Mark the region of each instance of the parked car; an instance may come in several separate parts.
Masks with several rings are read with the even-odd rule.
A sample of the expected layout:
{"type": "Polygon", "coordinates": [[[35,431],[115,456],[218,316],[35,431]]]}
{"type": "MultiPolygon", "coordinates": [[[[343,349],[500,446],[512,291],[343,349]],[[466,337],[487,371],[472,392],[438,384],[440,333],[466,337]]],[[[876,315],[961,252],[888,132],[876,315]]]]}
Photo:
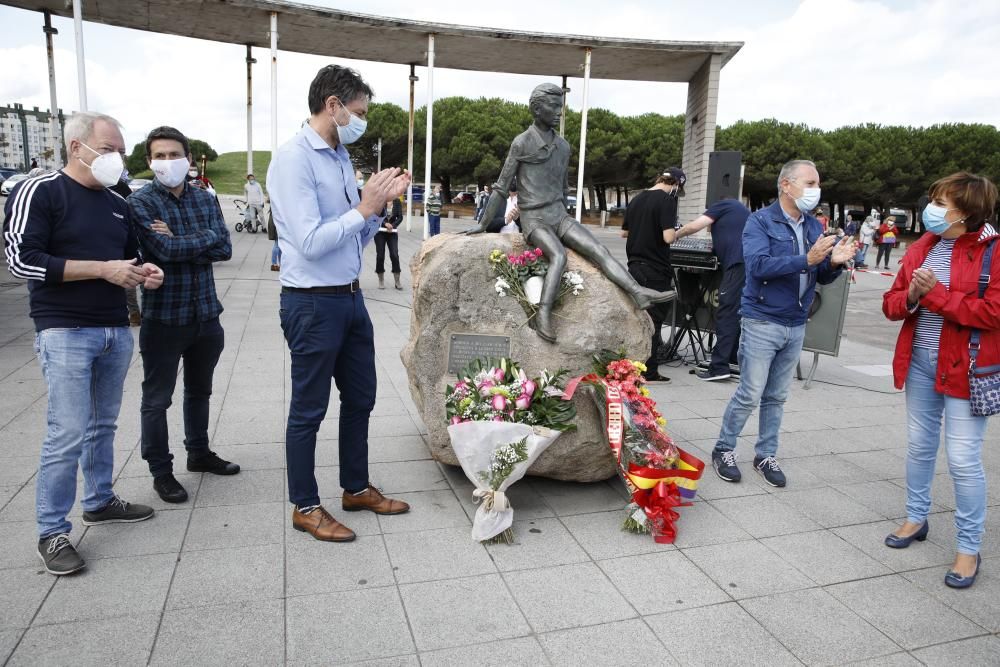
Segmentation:
{"type": "Polygon", "coordinates": [[[0,185],[0,195],[4,196],[8,196],[15,185],[19,182],[28,178],[27,174],[21,173],[17,173],[3,181],[2,185],[0,185]]]}
{"type": "Polygon", "coordinates": [[[0,182],[1,182],[9,178],[18,173],[19,173],[17,169],[13,168],[0,168],[0,182]]]}
{"type": "Polygon", "coordinates": [[[413,202],[422,202],[424,197],[424,187],[413,185],[412,188],[413,202]]]}
{"type": "Polygon", "coordinates": [[[475,196],[473,193],[465,192],[459,192],[456,196],[452,198],[452,203],[457,204],[475,204],[475,196]]]}
{"type": "Polygon", "coordinates": [[[141,189],[150,183],[151,183],[151,180],[147,179],[136,178],[129,181],[128,185],[130,189],[133,193],[141,189]]]}

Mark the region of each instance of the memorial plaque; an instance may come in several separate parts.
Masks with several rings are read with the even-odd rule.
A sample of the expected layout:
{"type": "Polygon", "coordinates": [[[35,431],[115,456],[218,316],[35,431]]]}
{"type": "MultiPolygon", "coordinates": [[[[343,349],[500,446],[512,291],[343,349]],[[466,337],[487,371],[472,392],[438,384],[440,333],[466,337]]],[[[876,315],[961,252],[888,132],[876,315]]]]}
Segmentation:
{"type": "Polygon", "coordinates": [[[478,359],[510,357],[510,336],[486,335],[462,333],[454,333],[450,335],[448,358],[448,373],[455,374],[472,361],[478,359]]]}

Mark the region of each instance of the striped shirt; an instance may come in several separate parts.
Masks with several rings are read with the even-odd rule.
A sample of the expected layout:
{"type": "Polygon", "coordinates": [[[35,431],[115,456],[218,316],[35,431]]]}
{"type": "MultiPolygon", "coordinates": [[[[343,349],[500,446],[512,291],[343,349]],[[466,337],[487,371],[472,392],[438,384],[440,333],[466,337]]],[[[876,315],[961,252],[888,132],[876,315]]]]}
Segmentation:
{"type": "MultiPolygon", "coordinates": [[[[921,268],[931,269],[939,282],[947,289],[950,285],[950,268],[955,239],[940,239],[929,252],[922,263],[921,268]]],[[[913,347],[937,349],[939,346],[940,336],[944,320],[942,316],[920,306],[918,312],[918,318],[913,347]]]]}

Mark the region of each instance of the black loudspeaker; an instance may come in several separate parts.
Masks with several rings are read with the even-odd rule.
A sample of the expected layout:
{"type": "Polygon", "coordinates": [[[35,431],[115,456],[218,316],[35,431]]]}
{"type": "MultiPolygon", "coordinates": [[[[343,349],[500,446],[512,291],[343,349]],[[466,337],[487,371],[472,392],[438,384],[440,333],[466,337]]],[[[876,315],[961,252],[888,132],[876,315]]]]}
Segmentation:
{"type": "Polygon", "coordinates": [[[694,316],[700,331],[714,333],[715,329],[715,316],[718,305],[718,291],[721,284],[723,272],[721,268],[714,271],[695,271],[677,270],[677,296],[674,326],[681,327],[686,317],[694,316]]]}
{"type": "Polygon", "coordinates": [[[706,207],[724,198],[730,198],[737,199],[740,194],[740,183],[742,155],[740,151],[716,151],[709,154],[708,177],[706,201],[706,207]]]}

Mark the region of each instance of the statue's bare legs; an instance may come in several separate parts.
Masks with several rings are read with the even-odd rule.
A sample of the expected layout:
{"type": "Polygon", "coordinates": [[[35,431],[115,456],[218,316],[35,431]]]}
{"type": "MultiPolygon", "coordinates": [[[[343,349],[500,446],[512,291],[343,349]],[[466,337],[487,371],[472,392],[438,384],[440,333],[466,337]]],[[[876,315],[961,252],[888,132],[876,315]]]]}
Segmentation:
{"type": "Polygon", "coordinates": [[[550,342],[556,341],[552,318],[552,308],[558,296],[567,261],[565,248],[570,248],[597,265],[612,282],[631,296],[639,308],[646,309],[654,304],[672,301],[677,293],[673,291],[659,292],[639,285],[624,266],[613,257],[610,253],[586,228],[579,224],[572,224],[566,231],[561,240],[553,227],[539,226],[531,232],[529,243],[541,248],[549,263],[549,269],[544,279],[538,312],[535,317],[534,329],[539,336],[550,342]]]}
{"type": "Polygon", "coordinates": [[[631,296],[639,308],[644,310],[657,303],[669,302],[675,298],[676,292],[672,290],[661,292],[639,285],[624,266],[610,254],[606,247],[597,240],[590,231],[580,224],[576,224],[569,226],[562,238],[563,245],[575,251],[597,265],[612,282],[631,296]]]}

